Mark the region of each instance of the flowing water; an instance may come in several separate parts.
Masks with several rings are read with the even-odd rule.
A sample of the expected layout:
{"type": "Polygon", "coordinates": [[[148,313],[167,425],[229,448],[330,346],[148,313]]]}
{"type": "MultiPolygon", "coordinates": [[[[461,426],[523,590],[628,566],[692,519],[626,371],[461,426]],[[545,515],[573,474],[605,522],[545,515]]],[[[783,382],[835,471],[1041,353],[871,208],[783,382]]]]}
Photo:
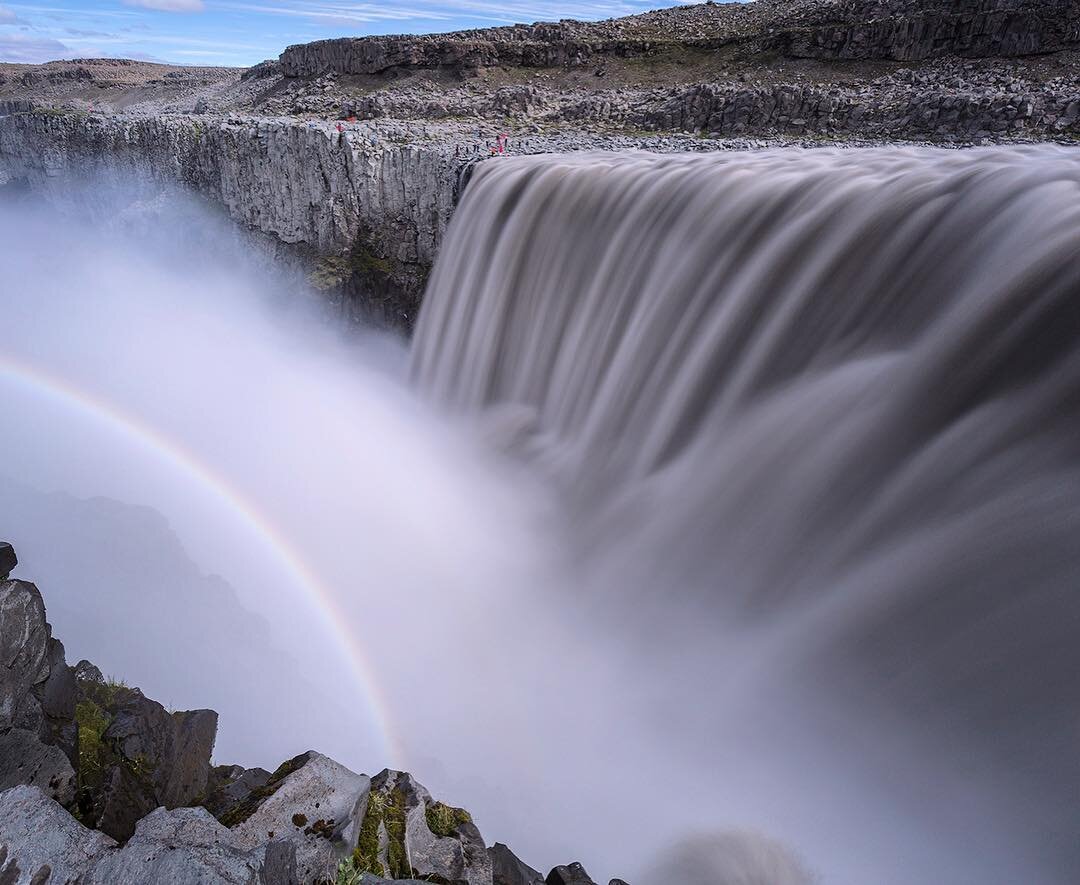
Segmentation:
{"type": "MultiPolygon", "coordinates": [[[[955,152],[907,148],[762,152],[683,156],[577,155],[506,159],[481,165],[467,188],[433,272],[413,346],[412,372],[419,389],[448,411],[478,419],[490,438],[538,471],[560,500],[563,541],[573,553],[581,620],[625,640],[640,668],[625,675],[643,695],[673,759],[692,760],[718,805],[770,806],[758,817],[809,847],[827,830],[826,881],[1073,882],[1080,872],[1080,152],[1045,147],[955,152]],[[787,789],[792,819],[776,809],[787,789]]],[[[673,782],[647,790],[683,790],[687,775],[673,762],[673,782]]]]}

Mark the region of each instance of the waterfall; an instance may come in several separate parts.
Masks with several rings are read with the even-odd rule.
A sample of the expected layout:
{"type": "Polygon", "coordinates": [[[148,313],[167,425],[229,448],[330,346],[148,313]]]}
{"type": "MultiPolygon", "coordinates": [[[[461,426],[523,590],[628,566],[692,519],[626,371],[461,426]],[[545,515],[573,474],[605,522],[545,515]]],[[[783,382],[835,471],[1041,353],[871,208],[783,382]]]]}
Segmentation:
{"type": "MultiPolygon", "coordinates": [[[[557,488],[594,614],[619,606],[612,620],[658,664],[676,654],[707,674],[700,723],[724,722],[727,682],[785,686],[845,708],[851,729],[873,719],[911,757],[991,788],[1005,830],[1042,863],[1025,881],[1075,881],[1080,872],[1076,822],[1080,817],[1080,381],[1080,150],[1041,146],[952,151],[911,148],[793,150],[689,155],[593,154],[500,158],[476,168],[433,270],[413,346],[413,379],[433,400],[480,423],[557,488]]],[[[951,803],[950,789],[925,772],[916,791],[927,806],[951,803]]]]}

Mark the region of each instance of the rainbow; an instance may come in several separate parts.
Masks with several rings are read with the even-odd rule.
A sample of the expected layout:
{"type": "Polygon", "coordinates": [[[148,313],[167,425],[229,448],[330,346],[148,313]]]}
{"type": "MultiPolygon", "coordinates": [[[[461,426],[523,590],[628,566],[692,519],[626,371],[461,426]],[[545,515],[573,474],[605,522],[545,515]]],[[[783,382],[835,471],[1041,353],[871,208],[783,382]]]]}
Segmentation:
{"type": "Polygon", "coordinates": [[[284,534],[256,506],[243,492],[177,441],[166,436],[137,416],[59,376],[9,354],[0,354],[0,376],[22,385],[34,393],[47,395],[64,405],[105,423],[150,450],[157,456],[193,479],[246,524],[248,528],[285,568],[297,585],[314,604],[328,632],[333,636],[350,668],[356,684],[364,695],[388,765],[400,767],[404,762],[403,746],[392,725],[388,704],[379,687],[374,670],[360,646],[346,628],[347,619],[330,591],[284,534]]]}

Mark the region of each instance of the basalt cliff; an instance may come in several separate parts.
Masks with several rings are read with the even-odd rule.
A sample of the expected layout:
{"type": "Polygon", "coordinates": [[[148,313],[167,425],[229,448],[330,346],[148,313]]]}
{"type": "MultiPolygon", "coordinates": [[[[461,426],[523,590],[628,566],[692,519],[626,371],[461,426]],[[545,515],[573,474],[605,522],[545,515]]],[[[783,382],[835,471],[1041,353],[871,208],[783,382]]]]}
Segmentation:
{"type": "Polygon", "coordinates": [[[352,317],[368,316],[407,329],[413,322],[426,277],[471,166],[505,155],[586,149],[711,150],[782,144],[929,142],[951,145],[1013,141],[1075,141],[1080,135],[1080,0],[759,0],[754,3],[683,6],[599,23],[564,21],[432,35],[338,39],[287,47],[279,58],[248,69],[182,68],[119,60],[88,60],[33,66],[0,64],[0,188],[37,194],[62,194],[71,181],[134,173],[143,180],[179,182],[204,195],[283,254],[303,262],[312,284],[352,317]]]}
{"type": "Polygon", "coordinates": [[[373,776],[357,773],[313,750],[284,761],[275,771],[211,762],[218,717],[213,710],[171,711],[120,680],[108,679],[88,660],[68,665],[64,645],[52,635],[41,594],[33,583],[8,578],[17,561],[13,547],[0,541],[0,880],[4,885],[198,883],[210,885],[372,885],[392,880],[472,885],[595,885],[579,863],[556,866],[545,877],[521,861],[503,844],[488,846],[467,811],[437,800],[410,773],[385,769],[373,776]]]}

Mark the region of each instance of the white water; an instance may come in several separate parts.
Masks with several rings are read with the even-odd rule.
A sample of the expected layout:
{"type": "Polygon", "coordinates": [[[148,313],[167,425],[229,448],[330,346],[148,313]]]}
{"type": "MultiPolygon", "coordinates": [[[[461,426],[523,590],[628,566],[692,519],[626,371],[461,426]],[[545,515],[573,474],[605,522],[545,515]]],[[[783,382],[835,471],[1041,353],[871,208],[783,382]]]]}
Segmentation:
{"type": "Polygon", "coordinates": [[[834,882],[1067,882],[1080,875],[1080,709],[1076,692],[1080,635],[1080,152],[1042,148],[958,152],[897,149],[674,156],[579,155],[513,159],[480,167],[458,211],[429,286],[414,348],[413,375],[437,402],[487,421],[493,434],[539,468],[563,494],[566,535],[580,562],[588,619],[638,645],[634,667],[661,677],[635,689],[655,691],[655,714],[670,742],[673,772],[692,759],[698,768],[652,788],[682,790],[687,776],[711,784],[718,816],[765,815],[834,882]]]}
{"type": "Polygon", "coordinates": [[[92,227],[19,208],[0,217],[0,293],[7,357],[45,369],[175,441],[232,485],[302,556],[342,609],[336,617],[369,658],[401,746],[389,749],[316,604],[231,502],[121,427],[12,378],[1,379],[0,472],[39,487],[151,505],[166,517],[201,570],[221,572],[287,655],[204,628],[208,579],[171,573],[179,556],[147,550],[147,515],[105,521],[91,508],[1,485],[0,532],[23,552],[20,575],[38,579],[70,660],[86,655],[176,707],[214,705],[222,715],[217,761],[271,766],[310,745],[364,772],[400,764],[537,868],[581,859],[597,881],[787,885],[807,867],[825,883],[1058,884],[1078,879],[1077,640],[1078,406],[1077,296],[1080,273],[1080,161],[1073,152],[1047,149],[948,154],[906,150],[671,157],[503,158],[478,168],[435,269],[412,353],[414,380],[436,409],[412,398],[400,341],[336,336],[334,323],[289,301],[304,285],[228,242],[227,228],[178,197],[116,215],[132,195],[95,193],[106,208],[92,227]],[[122,600],[166,570],[171,604],[122,600]],[[77,532],[101,519],[90,544],[77,532]]]}

